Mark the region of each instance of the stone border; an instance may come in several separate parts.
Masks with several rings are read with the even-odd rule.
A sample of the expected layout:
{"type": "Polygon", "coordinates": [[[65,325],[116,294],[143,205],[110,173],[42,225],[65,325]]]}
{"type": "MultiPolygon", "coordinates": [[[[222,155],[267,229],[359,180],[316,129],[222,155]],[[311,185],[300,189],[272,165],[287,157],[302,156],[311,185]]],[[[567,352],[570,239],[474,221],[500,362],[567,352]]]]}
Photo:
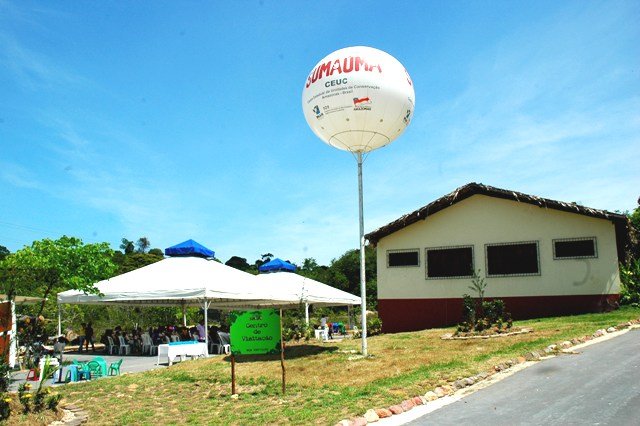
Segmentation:
{"type": "Polygon", "coordinates": [[[463,378],[428,391],[423,395],[416,396],[386,408],[369,409],[361,416],[339,421],[335,426],[362,426],[409,411],[418,406],[428,404],[446,396],[453,395],[455,392],[483,381],[490,381],[492,376],[500,372],[504,372],[528,361],[537,361],[544,358],[564,353],[571,353],[569,348],[587,343],[623,329],[637,328],[640,323],[640,318],[605,329],[600,329],[592,334],[548,346],[542,350],[532,351],[518,357],[494,366],[490,371],[480,373],[474,376],[463,378]]]}
{"type": "Polygon", "coordinates": [[[529,333],[534,330],[530,328],[524,328],[517,331],[505,333],[498,333],[486,335],[466,336],[455,336],[454,334],[448,333],[442,336],[441,335],[441,340],[461,340],[484,339],[499,338],[504,337],[523,334],[529,333]]]}
{"type": "Polygon", "coordinates": [[[75,426],[83,424],[88,422],[88,413],[82,409],[74,405],[70,404],[61,408],[64,413],[63,419],[50,423],[50,426],[75,426]]]}

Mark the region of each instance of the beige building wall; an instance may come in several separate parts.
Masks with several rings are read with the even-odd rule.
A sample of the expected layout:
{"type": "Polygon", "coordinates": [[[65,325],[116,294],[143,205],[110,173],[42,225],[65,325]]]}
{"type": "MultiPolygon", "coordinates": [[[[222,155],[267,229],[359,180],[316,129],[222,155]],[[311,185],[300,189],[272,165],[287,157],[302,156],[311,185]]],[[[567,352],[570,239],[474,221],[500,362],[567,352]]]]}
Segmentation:
{"type": "Polygon", "coordinates": [[[430,216],[424,221],[417,222],[381,239],[377,246],[378,299],[460,298],[465,293],[473,295],[470,278],[427,279],[425,267],[425,248],[448,246],[473,246],[474,270],[482,269],[482,276],[486,275],[485,256],[485,244],[515,242],[538,241],[540,276],[487,277],[486,297],[542,296],[557,295],[618,294],[620,285],[614,224],[607,220],[585,216],[482,195],[474,195],[430,216]],[[597,258],[553,260],[552,239],[596,237],[597,258]],[[398,249],[419,249],[419,267],[387,267],[387,251],[398,249]]]}

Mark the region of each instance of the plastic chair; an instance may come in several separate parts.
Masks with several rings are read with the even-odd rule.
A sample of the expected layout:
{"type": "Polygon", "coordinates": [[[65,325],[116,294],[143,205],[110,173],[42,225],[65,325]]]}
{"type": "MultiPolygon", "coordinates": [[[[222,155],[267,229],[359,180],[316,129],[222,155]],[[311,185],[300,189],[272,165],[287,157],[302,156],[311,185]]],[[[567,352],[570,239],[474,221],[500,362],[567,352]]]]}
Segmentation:
{"type": "Polygon", "coordinates": [[[30,369],[27,375],[26,380],[29,381],[38,381],[39,379],[39,375],[37,371],[37,369],[30,369]]]}
{"type": "Polygon", "coordinates": [[[120,368],[123,361],[123,358],[118,361],[110,364],[108,372],[108,376],[115,376],[120,375],[120,368]]]}
{"type": "Polygon", "coordinates": [[[118,348],[115,344],[113,339],[111,336],[107,336],[108,343],[107,348],[107,350],[109,354],[113,354],[114,350],[117,350],[118,348]]]}
{"type": "Polygon", "coordinates": [[[86,380],[90,380],[90,373],[87,369],[86,371],[78,364],[72,364],[67,367],[65,379],[64,382],[75,382],[80,381],[84,379],[86,380]]]}
{"type": "Polygon", "coordinates": [[[103,370],[101,366],[98,362],[92,360],[87,363],[87,366],[89,374],[91,379],[103,377],[103,370]]]}
{"type": "Polygon", "coordinates": [[[218,331],[217,333],[219,338],[218,350],[218,354],[229,354],[230,352],[230,337],[229,333],[223,332],[218,331]]]}
{"type": "Polygon", "coordinates": [[[86,363],[82,363],[75,359],[73,360],[72,361],[72,365],[76,366],[77,378],[78,381],[83,379],[90,380],[91,378],[90,372],[86,363]]]}
{"type": "Polygon", "coordinates": [[[125,354],[128,355],[130,354],[131,350],[131,349],[130,345],[126,343],[124,337],[122,336],[118,336],[120,345],[119,348],[119,354],[122,355],[124,349],[125,354]]]}
{"type": "Polygon", "coordinates": [[[155,351],[157,354],[158,346],[154,345],[152,340],[148,333],[144,333],[142,336],[142,352],[143,354],[148,350],[149,355],[153,355],[155,351]]]}

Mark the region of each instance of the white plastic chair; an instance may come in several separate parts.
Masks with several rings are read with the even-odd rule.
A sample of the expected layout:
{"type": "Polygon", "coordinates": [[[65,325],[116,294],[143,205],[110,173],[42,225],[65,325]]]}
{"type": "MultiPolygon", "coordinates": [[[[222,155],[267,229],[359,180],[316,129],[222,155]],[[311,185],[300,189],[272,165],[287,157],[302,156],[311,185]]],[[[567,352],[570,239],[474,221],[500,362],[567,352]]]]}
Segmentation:
{"type": "Polygon", "coordinates": [[[108,344],[107,349],[109,353],[109,354],[113,354],[115,350],[119,349],[118,348],[115,344],[113,339],[111,336],[107,336],[108,344]]]}
{"type": "Polygon", "coordinates": [[[142,336],[142,352],[143,354],[148,350],[149,355],[154,355],[154,351],[156,354],[159,346],[154,345],[152,340],[149,334],[145,332],[142,336]]]}
{"type": "Polygon", "coordinates": [[[127,345],[123,336],[119,336],[118,335],[120,344],[119,349],[119,354],[122,355],[124,349],[125,354],[128,355],[130,354],[131,350],[129,343],[127,345]]]}
{"type": "Polygon", "coordinates": [[[219,340],[220,342],[218,345],[218,354],[229,354],[230,352],[230,337],[229,333],[223,332],[218,331],[219,340]]]}

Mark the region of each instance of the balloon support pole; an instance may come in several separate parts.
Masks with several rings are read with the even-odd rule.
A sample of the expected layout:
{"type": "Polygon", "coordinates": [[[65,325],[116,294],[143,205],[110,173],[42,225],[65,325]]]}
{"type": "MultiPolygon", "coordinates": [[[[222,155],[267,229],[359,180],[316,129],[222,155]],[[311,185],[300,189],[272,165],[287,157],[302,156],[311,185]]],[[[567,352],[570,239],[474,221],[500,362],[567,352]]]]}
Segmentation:
{"type": "Polygon", "coordinates": [[[357,152],[358,178],[359,208],[359,227],[360,249],[360,276],[361,310],[361,317],[362,349],[362,355],[366,357],[368,355],[367,346],[367,330],[366,299],[366,287],[365,264],[365,249],[364,226],[363,203],[363,186],[362,169],[363,159],[362,152],[357,152]]]}

